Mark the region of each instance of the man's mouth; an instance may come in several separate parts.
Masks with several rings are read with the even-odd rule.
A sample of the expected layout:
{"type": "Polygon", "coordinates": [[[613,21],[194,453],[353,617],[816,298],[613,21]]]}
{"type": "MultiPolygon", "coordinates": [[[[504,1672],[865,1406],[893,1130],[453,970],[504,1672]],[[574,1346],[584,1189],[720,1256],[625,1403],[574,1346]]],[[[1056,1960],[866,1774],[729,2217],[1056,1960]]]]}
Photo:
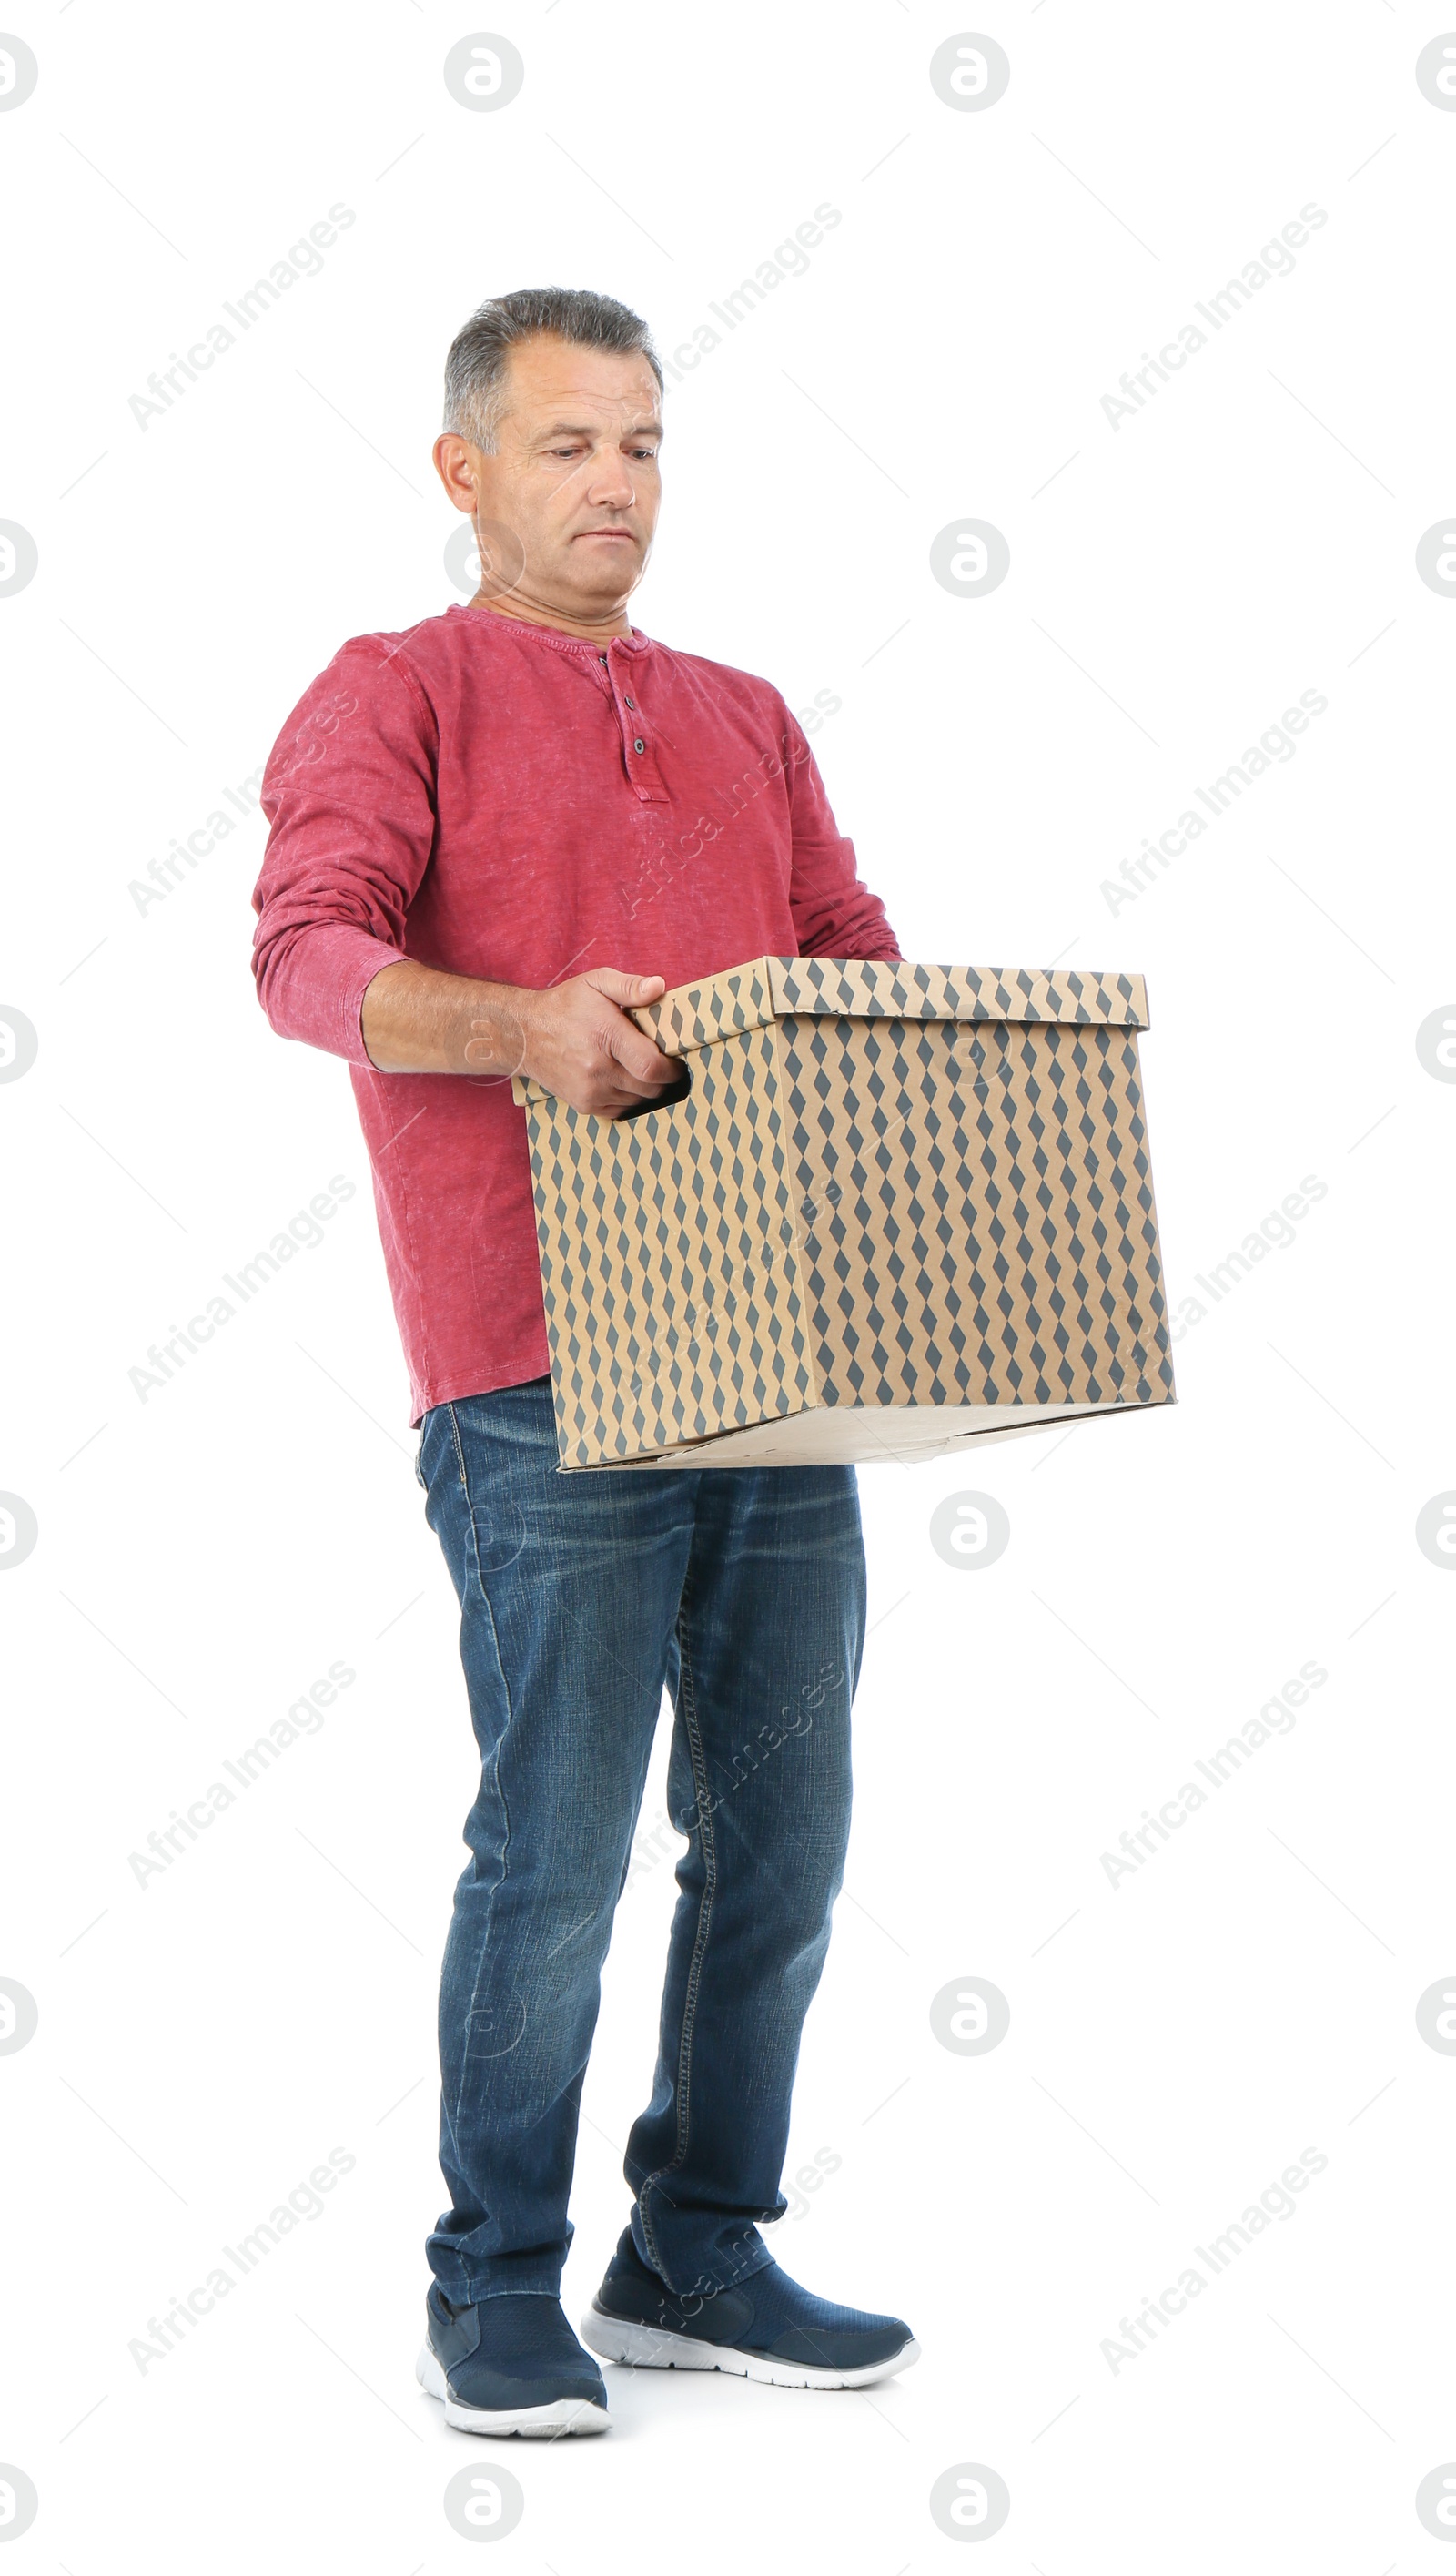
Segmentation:
{"type": "Polygon", "coordinates": [[[577,541],[583,538],[592,539],[601,539],[628,544],[635,544],[636,540],[632,532],[624,528],[600,527],[577,532],[577,541]]]}

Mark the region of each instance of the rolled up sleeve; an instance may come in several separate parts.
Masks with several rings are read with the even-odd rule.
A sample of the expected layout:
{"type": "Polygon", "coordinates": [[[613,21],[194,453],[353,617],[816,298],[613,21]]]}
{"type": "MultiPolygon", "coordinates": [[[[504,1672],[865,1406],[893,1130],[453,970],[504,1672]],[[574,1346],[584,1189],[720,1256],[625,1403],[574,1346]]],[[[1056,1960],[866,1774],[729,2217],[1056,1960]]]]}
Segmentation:
{"type": "Polygon", "coordinates": [[[880,899],[859,879],[853,842],[839,834],[821,776],[801,727],[785,708],[785,745],[792,829],[792,866],[790,901],[801,955],[864,960],[894,960],[901,955],[897,940],[880,899]]]}
{"type": "Polygon", "coordinates": [[[405,919],[435,846],[438,743],[434,714],[411,672],[380,638],[360,638],[346,645],[295,707],[268,759],[260,801],[271,828],[253,901],[257,916],[252,967],[260,1001],[275,1032],[368,1066],[359,1020],[364,993],[378,971],[405,952],[405,919]]]}

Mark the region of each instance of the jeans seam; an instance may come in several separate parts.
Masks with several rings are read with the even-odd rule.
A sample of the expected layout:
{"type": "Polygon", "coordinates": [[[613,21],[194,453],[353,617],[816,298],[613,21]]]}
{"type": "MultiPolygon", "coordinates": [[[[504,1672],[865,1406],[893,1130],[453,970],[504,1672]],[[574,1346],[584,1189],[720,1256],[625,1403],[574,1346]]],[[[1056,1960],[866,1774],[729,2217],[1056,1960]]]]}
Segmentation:
{"type": "Polygon", "coordinates": [[[678,2060],[678,2139],[673,2159],[645,2178],[638,2197],[644,2232],[657,2269],[661,2270],[661,2261],[652,2226],[647,2196],[663,2176],[680,2168],[687,2154],[691,2101],[691,2051],[701,1970],[708,1940],[717,1881],[717,1863],[709,1813],[704,1804],[709,1788],[698,1723],[688,1638],[688,1617],[693,1579],[690,1565],[680,1600],[677,1627],[680,1662],[679,1688],[696,1796],[698,1824],[704,1854],[705,1876],[693,1953],[689,1966],[678,2060]]]}
{"type": "Polygon", "coordinates": [[[469,1488],[464,1453],[454,1403],[449,1403],[444,1408],[449,1418],[458,1468],[459,1482],[469,1501],[469,1488]]]}
{"type": "Polygon", "coordinates": [[[450,2120],[453,2147],[469,2076],[469,2035],[479,1995],[481,1977],[490,1946],[490,1936],[498,1894],[509,1878],[512,1823],[508,1797],[501,1777],[502,1763],[514,1718],[514,1705],[501,1654],[493,1604],[485,1585],[480,1564],[473,1502],[454,1404],[447,1406],[464,1498],[469,1554],[476,1594],[490,1626],[492,1647],[505,1701],[505,1721],[495,1748],[492,1776],[494,1790],[504,1817],[500,1877],[490,1890],[475,1980],[472,1987],[461,2048],[460,2079],[450,2120]]]}

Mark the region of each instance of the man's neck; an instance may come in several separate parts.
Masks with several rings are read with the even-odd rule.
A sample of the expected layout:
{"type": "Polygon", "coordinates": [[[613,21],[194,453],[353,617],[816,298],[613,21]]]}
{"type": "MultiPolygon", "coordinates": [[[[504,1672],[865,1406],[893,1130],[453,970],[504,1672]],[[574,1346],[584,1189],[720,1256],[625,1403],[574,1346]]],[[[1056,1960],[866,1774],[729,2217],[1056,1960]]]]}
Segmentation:
{"type": "Polygon", "coordinates": [[[525,599],[515,592],[488,597],[479,594],[468,604],[473,608],[483,608],[499,615],[549,628],[583,640],[604,645],[614,638],[631,638],[633,630],[623,602],[596,620],[577,618],[553,607],[525,599]]]}

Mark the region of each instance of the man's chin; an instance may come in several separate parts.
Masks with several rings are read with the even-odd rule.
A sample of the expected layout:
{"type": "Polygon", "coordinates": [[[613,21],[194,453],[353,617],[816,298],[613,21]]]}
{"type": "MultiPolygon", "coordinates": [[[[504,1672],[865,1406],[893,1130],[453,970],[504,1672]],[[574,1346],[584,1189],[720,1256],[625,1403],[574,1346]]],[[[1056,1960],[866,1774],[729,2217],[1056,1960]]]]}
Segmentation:
{"type": "Polygon", "coordinates": [[[612,546],[570,550],[560,571],[559,590],[577,601],[584,614],[604,615],[627,598],[640,582],[643,566],[638,549],[612,546]]]}

